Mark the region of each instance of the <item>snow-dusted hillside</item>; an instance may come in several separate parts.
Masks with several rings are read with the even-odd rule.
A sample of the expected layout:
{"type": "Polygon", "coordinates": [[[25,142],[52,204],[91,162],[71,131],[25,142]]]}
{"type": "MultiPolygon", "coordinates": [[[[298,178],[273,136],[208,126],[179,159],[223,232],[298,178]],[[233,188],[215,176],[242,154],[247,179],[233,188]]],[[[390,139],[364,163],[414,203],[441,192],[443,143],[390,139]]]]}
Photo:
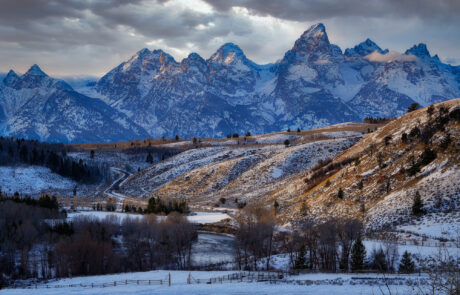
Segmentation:
{"type": "Polygon", "coordinates": [[[48,192],[53,194],[63,192],[70,193],[77,184],[77,183],[52,172],[49,168],[38,166],[0,166],[0,185],[1,191],[11,195],[16,192],[25,195],[30,195],[35,196],[43,192],[48,192]]]}
{"type": "MultiPolygon", "coordinates": [[[[317,132],[313,135],[308,132],[301,133],[297,132],[260,135],[238,140],[232,139],[207,142],[202,142],[208,147],[200,147],[188,150],[164,161],[155,164],[131,176],[120,188],[121,193],[132,196],[148,197],[152,195],[169,198],[187,198],[191,204],[212,205],[218,202],[220,198],[226,198],[229,205],[236,205],[234,201],[253,203],[263,201],[269,192],[288,183],[290,178],[313,166],[320,160],[331,158],[347,149],[362,137],[361,132],[353,131],[331,131],[327,132],[317,132]],[[290,145],[286,147],[284,143],[286,139],[290,139],[290,145]]],[[[362,131],[367,128],[361,125],[362,131]]]]}
{"type": "MultiPolygon", "coordinates": [[[[455,219],[450,221],[454,223],[460,207],[460,161],[459,152],[460,128],[457,115],[460,109],[460,98],[435,105],[433,114],[429,115],[426,108],[405,115],[389,123],[334,159],[333,163],[346,163],[336,169],[325,170],[325,177],[318,183],[314,182],[312,172],[305,177],[293,180],[290,185],[274,193],[274,197],[286,201],[282,204],[284,221],[293,221],[302,217],[300,209],[305,201],[309,209],[308,216],[319,218],[346,216],[363,218],[369,231],[380,229],[386,229],[401,225],[400,231],[406,230],[416,234],[423,234],[417,230],[404,227],[424,223],[423,219],[417,222],[411,212],[414,197],[417,191],[420,193],[426,213],[433,215],[424,222],[438,220],[438,228],[433,231],[445,231],[444,239],[452,240],[454,235],[458,235],[452,227],[447,227],[445,215],[455,219]],[[447,136],[450,136],[450,142],[444,146],[447,136]],[[343,197],[339,198],[339,189],[343,192],[343,197]],[[297,192],[293,192],[292,186],[298,187],[297,192]],[[314,183],[313,188],[309,183],[314,183]],[[435,157],[431,156],[434,151],[435,157]]],[[[439,233],[431,235],[427,228],[426,235],[439,240],[444,237],[439,233]]]]}

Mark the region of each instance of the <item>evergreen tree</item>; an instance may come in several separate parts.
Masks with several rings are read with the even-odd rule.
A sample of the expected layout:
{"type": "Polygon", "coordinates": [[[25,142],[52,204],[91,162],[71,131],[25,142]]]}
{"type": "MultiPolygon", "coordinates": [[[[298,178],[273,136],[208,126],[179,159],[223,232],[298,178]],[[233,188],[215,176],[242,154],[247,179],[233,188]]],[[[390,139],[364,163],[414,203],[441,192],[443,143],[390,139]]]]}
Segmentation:
{"type": "Polygon", "coordinates": [[[153,158],[150,152],[149,152],[146,158],[146,162],[152,164],[153,162],[153,158]]]}
{"type": "Polygon", "coordinates": [[[22,145],[21,149],[20,150],[20,158],[21,162],[26,163],[28,162],[28,150],[26,145],[22,145]]]}
{"type": "Polygon", "coordinates": [[[307,216],[309,212],[309,208],[306,202],[307,201],[303,201],[300,208],[300,213],[302,217],[306,217],[307,216]]]}
{"type": "Polygon", "coordinates": [[[400,273],[406,273],[404,274],[413,273],[414,271],[414,262],[412,261],[411,254],[406,250],[404,253],[400,263],[399,270],[400,273]]]}
{"type": "Polygon", "coordinates": [[[433,161],[437,156],[436,152],[433,150],[427,147],[426,146],[423,152],[420,157],[420,163],[423,165],[427,165],[433,161]]]}
{"type": "Polygon", "coordinates": [[[406,143],[408,139],[407,133],[403,132],[405,133],[402,133],[401,137],[401,141],[404,143],[406,143]]]}
{"type": "Polygon", "coordinates": [[[412,210],[412,214],[416,216],[419,216],[423,214],[424,212],[424,205],[419,192],[417,190],[416,192],[413,201],[412,210]]]}
{"type": "Polygon", "coordinates": [[[294,267],[296,269],[305,269],[306,267],[306,249],[305,245],[302,245],[300,248],[298,254],[297,252],[297,256],[294,267]]]}
{"type": "Polygon", "coordinates": [[[377,271],[384,272],[388,271],[388,266],[386,257],[385,253],[381,247],[380,249],[373,252],[372,257],[372,269],[377,271]]]}
{"type": "Polygon", "coordinates": [[[275,213],[277,211],[279,207],[279,202],[278,204],[277,200],[274,201],[274,205],[275,213]]]}
{"type": "Polygon", "coordinates": [[[344,195],[343,189],[341,188],[339,188],[339,190],[337,194],[337,198],[342,199],[343,199],[344,195]]]}
{"type": "Polygon", "coordinates": [[[351,268],[353,272],[359,271],[364,269],[364,260],[366,256],[366,250],[364,244],[363,244],[360,236],[359,235],[357,239],[354,243],[351,252],[351,268]]]}
{"type": "Polygon", "coordinates": [[[433,114],[435,110],[433,105],[430,105],[427,109],[427,114],[431,119],[431,117],[433,114]]]}
{"type": "Polygon", "coordinates": [[[362,190],[364,185],[364,183],[362,179],[361,179],[358,184],[358,189],[362,190]]]}
{"type": "Polygon", "coordinates": [[[410,113],[408,112],[412,112],[420,108],[420,105],[417,103],[412,103],[408,108],[407,112],[410,113]]]}

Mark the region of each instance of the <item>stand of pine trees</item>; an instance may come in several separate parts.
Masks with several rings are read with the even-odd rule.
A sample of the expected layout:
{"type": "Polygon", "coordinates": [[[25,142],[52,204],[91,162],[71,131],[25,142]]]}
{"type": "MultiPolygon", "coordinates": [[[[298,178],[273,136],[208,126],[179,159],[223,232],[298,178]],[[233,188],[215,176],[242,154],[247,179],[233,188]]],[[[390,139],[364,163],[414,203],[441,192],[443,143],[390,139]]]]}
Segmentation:
{"type": "Polygon", "coordinates": [[[81,160],[75,160],[67,156],[68,149],[64,144],[44,143],[34,140],[19,139],[0,137],[0,165],[7,165],[22,164],[44,166],[50,168],[50,170],[62,176],[70,178],[78,182],[89,183],[95,183],[101,181],[103,177],[102,167],[88,165],[81,160]]]}
{"type": "Polygon", "coordinates": [[[406,274],[413,273],[415,268],[414,263],[412,260],[410,253],[406,250],[403,255],[400,263],[399,270],[400,273],[404,273],[406,274]]]}
{"type": "Polygon", "coordinates": [[[366,255],[366,250],[364,244],[363,245],[360,235],[353,245],[351,255],[351,268],[353,272],[358,272],[364,270],[364,262],[366,255]]]}
{"type": "Polygon", "coordinates": [[[185,199],[181,200],[174,200],[166,202],[159,198],[151,197],[148,202],[148,206],[147,207],[144,211],[144,213],[149,214],[151,213],[156,214],[165,214],[167,215],[172,212],[184,213],[188,213],[189,211],[187,203],[185,199]]]}

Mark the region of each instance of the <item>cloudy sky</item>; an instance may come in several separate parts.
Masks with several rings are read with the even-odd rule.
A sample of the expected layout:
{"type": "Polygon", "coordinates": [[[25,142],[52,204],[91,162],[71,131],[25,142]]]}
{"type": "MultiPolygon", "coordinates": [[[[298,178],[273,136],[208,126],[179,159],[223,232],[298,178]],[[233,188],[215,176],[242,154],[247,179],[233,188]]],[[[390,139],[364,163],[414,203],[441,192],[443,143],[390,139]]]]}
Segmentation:
{"type": "Polygon", "coordinates": [[[431,54],[438,54],[443,62],[460,65],[460,0],[281,0],[277,1],[261,0],[156,0],[0,0],[0,72],[6,72],[11,68],[22,73],[36,62],[48,73],[55,76],[82,75],[101,75],[128,58],[142,48],[156,49],[160,48],[171,54],[179,61],[191,52],[197,52],[206,59],[224,42],[233,42],[239,45],[250,59],[258,63],[274,62],[293,46],[294,41],[311,25],[320,22],[325,24],[331,42],[339,45],[343,49],[353,46],[369,37],[383,48],[403,52],[416,43],[426,43],[431,54]]]}

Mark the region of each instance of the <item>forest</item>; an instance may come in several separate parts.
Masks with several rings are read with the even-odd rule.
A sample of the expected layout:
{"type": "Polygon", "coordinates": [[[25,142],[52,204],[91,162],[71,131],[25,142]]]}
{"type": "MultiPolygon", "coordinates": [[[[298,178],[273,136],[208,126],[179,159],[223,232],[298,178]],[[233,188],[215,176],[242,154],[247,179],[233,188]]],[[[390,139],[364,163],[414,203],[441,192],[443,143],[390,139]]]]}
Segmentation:
{"type": "Polygon", "coordinates": [[[147,215],[142,218],[128,218],[121,220],[113,215],[103,220],[93,217],[83,216],[67,221],[65,211],[58,207],[56,199],[44,194],[37,200],[24,197],[3,195],[0,199],[0,285],[6,285],[16,280],[30,278],[45,279],[83,275],[90,275],[149,270],[161,268],[174,269],[183,269],[190,268],[191,247],[197,236],[196,228],[188,222],[185,216],[174,212],[163,219],[159,219],[154,215],[147,215]]]}
{"type": "Polygon", "coordinates": [[[71,149],[63,144],[51,143],[43,143],[36,140],[30,140],[0,137],[0,165],[4,166],[9,165],[25,164],[30,165],[37,165],[47,167],[53,172],[65,177],[70,178],[78,182],[87,183],[96,183],[102,180],[106,175],[108,171],[108,167],[89,165],[82,160],[76,160],[67,156],[67,152],[71,149]]]}

